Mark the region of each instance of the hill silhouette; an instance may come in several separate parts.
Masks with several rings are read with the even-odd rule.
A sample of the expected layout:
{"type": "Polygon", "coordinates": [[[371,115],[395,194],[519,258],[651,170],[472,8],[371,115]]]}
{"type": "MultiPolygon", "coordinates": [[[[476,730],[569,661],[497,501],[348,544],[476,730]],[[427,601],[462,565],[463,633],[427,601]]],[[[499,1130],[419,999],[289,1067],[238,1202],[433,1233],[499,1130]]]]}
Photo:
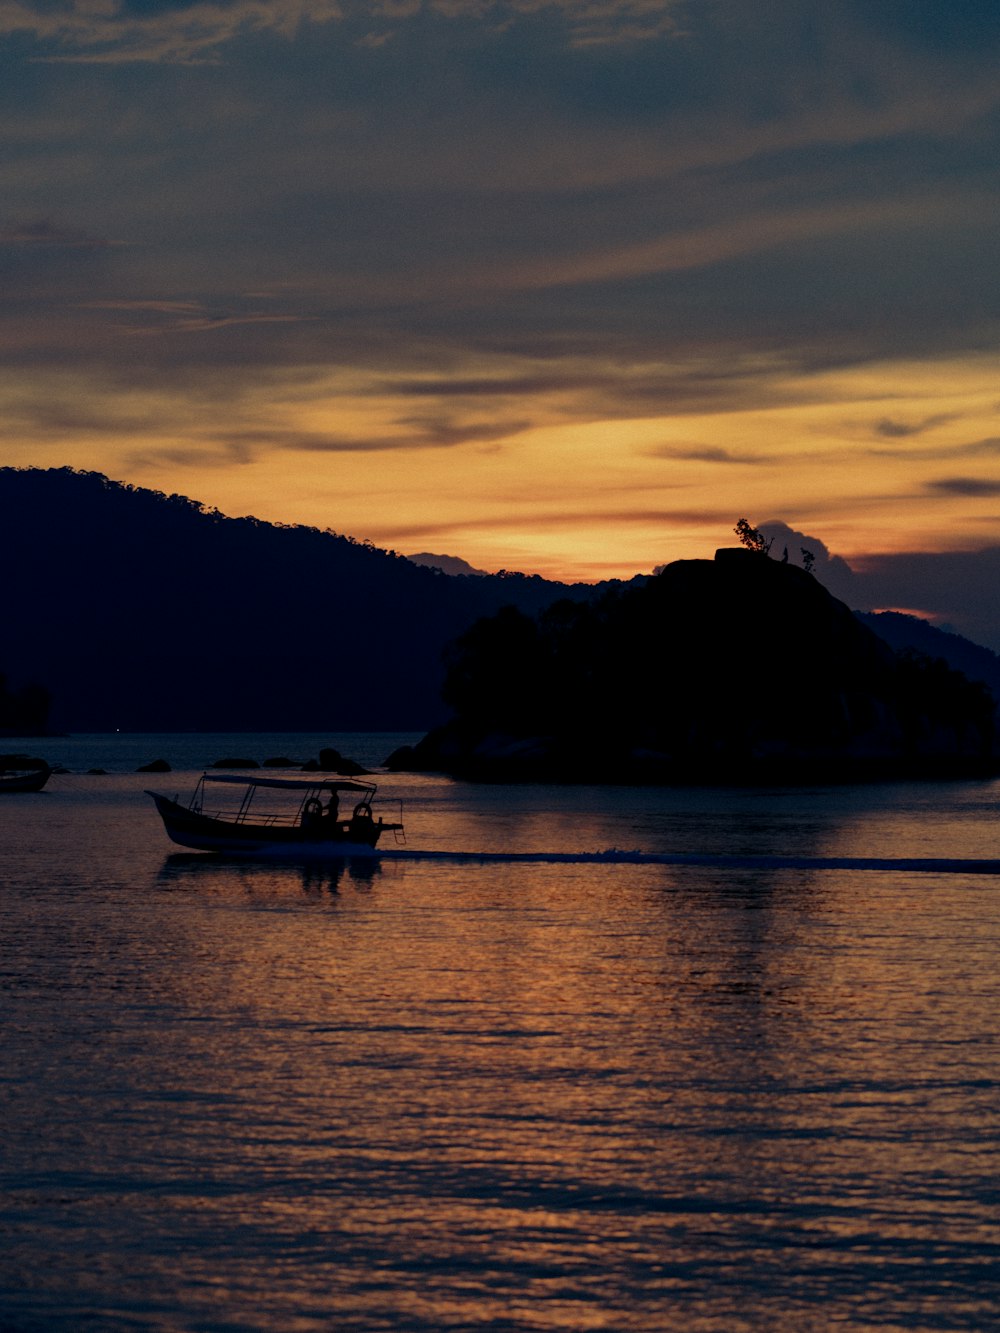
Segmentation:
{"type": "Polygon", "coordinates": [[[558,596],[591,597],[590,585],[570,587],[523,575],[452,577],[334,532],[227,517],[188,498],[125,485],[89,471],[2,468],[0,472],[0,525],[15,572],[6,582],[0,642],[0,667],[12,682],[0,692],[9,704],[9,730],[27,735],[39,728],[38,687],[51,694],[50,730],[102,731],[299,730],[424,730],[446,715],[441,702],[443,647],[477,619],[511,603],[534,613],[558,596]],[[30,720],[17,701],[34,706],[30,720]]]}
{"type": "Polygon", "coordinates": [[[988,689],[953,670],[943,661],[908,651],[897,654],[805,571],[745,550],[722,550],[714,560],[677,561],[640,586],[613,590],[592,603],[558,602],[535,617],[510,607],[472,627],[453,647],[444,691],[455,716],[410,751],[393,757],[394,767],[429,768],[472,778],[742,783],[983,774],[997,770],[995,703],[988,689]]]}
{"type": "Polygon", "coordinates": [[[572,587],[518,574],[453,576],[330,531],[225,516],[188,498],[125,485],[88,471],[2,468],[0,472],[0,520],[17,573],[6,582],[0,648],[0,734],[27,736],[52,731],[431,730],[412,763],[472,774],[602,776],[614,764],[661,781],[721,773],[738,782],[771,772],[783,777],[810,767],[969,771],[993,764],[993,701],[937,658],[997,686],[1000,662],[985,650],[909,616],[856,617],[803,571],[737,551],[724,560],[676,562],[655,578],[572,587]],[[860,621],[917,650],[897,655],[860,621]]]}
{"type": "Polygon", "coordinates": [[[913,615],[896,611],[864,612],[855,611],[857,618],[897,651],[911,650],[920,655],[944,660],[953,669],[959,671],[972,681],[981,681],[988,686],[995,699],[1000,700],[1000,657],[990,649],[971,641],[952,631],[937,627],[913,615]]]}

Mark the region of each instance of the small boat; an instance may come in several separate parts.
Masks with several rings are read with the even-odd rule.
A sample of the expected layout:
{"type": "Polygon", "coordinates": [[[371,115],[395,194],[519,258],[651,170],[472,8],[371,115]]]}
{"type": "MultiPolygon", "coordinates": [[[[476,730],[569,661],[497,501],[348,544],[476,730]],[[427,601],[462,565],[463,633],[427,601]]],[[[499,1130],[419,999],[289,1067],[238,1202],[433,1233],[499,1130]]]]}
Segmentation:
{"type": "Polygon", "coordinates": [[[253,776],[206,772],[200,779],[187,806],[158,792],[148,791],[172,841],[193,850],[256,855],[282,853],[334,857],[371,855],[384,831],[403,832],[403,824],[375,818],[371,809],[377,786],[373,782],[313,775],[307,777],[253,776]],[[347,795],[347,814],[340,810],[340,797],[347,795]],[[239,795],[226,791],[226,787],[243,787],[239,795]]]}
{"type": "Polygon", "coordinates": [[[48,763],[41,766],[15,770],[0,769],[0,794],[11,793],[37,792],[42,790],[50,777],[52,770],[48,763]]]}

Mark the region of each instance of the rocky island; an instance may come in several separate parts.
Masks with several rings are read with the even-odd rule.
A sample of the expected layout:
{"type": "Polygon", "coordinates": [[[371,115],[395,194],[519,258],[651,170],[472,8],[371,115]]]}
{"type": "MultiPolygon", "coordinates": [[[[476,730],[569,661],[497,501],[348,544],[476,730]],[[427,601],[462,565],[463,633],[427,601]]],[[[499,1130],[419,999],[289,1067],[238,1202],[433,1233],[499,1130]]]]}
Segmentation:
{"type": "Polygon", "coordinates": [[[444,697],[454,717],[388,760],[392,769],[438,771],[476,780],[609,781],[740,784],[984,776],[1000,771],[996,705],[989,689],[930,657],[893,650],[806,571],[743,548],[724,548],[711,560],[678,560],[642,585],[613,589],[592,603],[558,601],[535,617],[511,607],[477,622],[449,649],[444,697]]]}

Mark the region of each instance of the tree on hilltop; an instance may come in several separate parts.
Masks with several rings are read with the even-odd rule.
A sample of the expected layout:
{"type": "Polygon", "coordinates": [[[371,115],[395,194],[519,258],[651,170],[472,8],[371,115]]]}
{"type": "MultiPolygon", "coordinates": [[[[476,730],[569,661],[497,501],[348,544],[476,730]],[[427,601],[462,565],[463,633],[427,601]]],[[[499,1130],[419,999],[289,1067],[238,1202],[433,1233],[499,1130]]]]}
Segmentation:
{"type": "Polygon", "coordinates": [[[742,517],[737,522],[734,529],[742,545],[750,551],[764,555],[768,555],[773,539],[768,539],[757,529],[752,526],[746,518],[742,517]]]}

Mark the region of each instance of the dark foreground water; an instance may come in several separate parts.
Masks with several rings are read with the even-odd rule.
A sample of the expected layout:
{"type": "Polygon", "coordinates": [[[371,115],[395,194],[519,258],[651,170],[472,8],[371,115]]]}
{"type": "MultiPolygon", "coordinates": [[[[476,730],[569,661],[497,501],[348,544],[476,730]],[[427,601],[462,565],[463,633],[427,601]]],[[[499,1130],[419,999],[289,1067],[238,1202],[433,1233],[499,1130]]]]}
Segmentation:
{"type": "MultiPolygon", "coordinates": [[[[171,850],[142,787],[187,791],[194,773],[138,777],[129,768],[160,753],[191,770],[225,751],[316,753],[312,738],[157,738],[76,738],[44,747],[77,771],[53,778],[45,794],[0,798],[0,1130],[0,1330],[86,1330],[637,1330],[992,1329],[1000,1326],[1000,878],[968,864],[998,855],[995,783],[736,792],[474,787],[422,776],[384,778],[383,795],[404,800],[408,843],[363,866],[238,865],[171,850]]],[[[379,759],[395,740],[324,737],[367,760],[379,759]]]]}

